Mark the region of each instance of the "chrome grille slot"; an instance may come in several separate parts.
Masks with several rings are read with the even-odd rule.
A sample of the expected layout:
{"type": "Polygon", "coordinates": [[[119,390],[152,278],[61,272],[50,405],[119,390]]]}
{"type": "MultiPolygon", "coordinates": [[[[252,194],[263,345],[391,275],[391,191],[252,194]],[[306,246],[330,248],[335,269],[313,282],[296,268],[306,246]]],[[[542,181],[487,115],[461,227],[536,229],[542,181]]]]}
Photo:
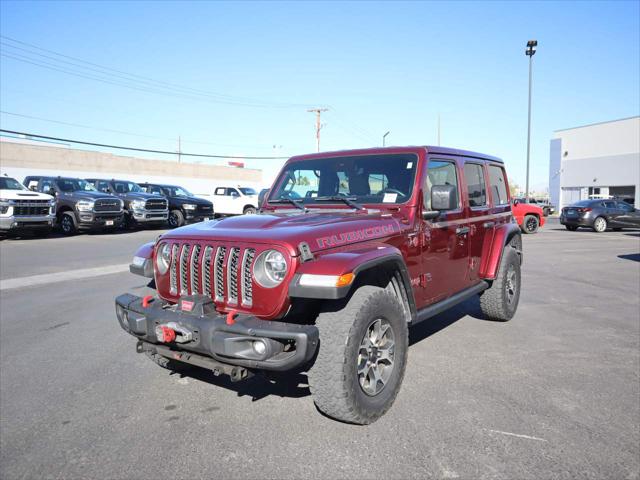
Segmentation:
{"type": "Polygon", "coordinates": [[[171,253],[170,276],[170,292],[173,296],[177,294],[177,257],[179,249],[178,244],[173,244],[171,248],[171,253]]]}
{"type": "Polygon", "coordinates": [[[191,294],[196,294],[200,293],[200,267],[199,258],[201,250],[201,245],[194,245],[191,252],[190,265],[191,294]]]}
{"type": "Polygon", "coordinates": [[[226,254],[227,248],[223,246],[219,246],[217,251],[215,259],[215,271],[214,269],[215,277],[214,283],[215,297],[216,301],[224,301],[224,261],[226,254]]]}
{"type": "Polygon", "coordinates": [[[229,254],[227,268],[227,303],[235,306],[238,302],[238,265],[240,249],[236,247],[232,247],[229,254]]]}
{"type": "Polygon", "coordinates": [[[204,253],[202,256],[202,293],[210,298],[212,294],[211,281],[211,277],[212,255],[213,249],[210,245],[204,248],[204,253]]]}
{"type": "Polygon", "coordinates": [[[255,256],[255,249],[249,248],[244,251],[242,262],[242,285],[242,292],[241,290],[242,304],[245,306],[252,306],[252,267],[255,256]]]}
{"type": "Polygon", "coordinates": [[[181,251],[180,260],[180,295],[188,295],[187,280],[187,274],[188,262],[189,254],[188,256],[190,246],[188,244],[184,244],[181,251]]]}

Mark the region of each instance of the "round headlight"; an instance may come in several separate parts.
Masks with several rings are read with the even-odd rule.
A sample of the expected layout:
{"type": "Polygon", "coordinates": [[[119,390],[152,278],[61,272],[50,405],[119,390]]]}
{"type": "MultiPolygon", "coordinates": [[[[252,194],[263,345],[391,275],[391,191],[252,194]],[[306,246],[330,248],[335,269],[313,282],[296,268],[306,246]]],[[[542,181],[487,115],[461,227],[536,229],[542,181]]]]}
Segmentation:
{"type": "Polygon", "coordinates": [[[274,250],[268,250],[259,255],[254,264],[253,273],[254,271],[254,277],[259,285],[266,288],[272,288],[280,284],[285,278],[287,271],[287,265],[284,255],[278,251],[274,250]]]}
{"type": "Polygon", "coordinates": [[[170,263],[171,252],[169,244],[165,243],[158,248],[156,256],[156,265],[159,273],[164,274],[168,271],[170,263]]]}

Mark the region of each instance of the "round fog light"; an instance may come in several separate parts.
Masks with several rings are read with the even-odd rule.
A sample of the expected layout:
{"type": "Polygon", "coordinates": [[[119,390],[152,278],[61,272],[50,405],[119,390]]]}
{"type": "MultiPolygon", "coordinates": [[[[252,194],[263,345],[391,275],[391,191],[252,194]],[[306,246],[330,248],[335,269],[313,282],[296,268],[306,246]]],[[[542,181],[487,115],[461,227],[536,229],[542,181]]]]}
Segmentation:
{"type": "Polygon", "coordinates": [[[262,355],[266,352],[266,344],[264,341],[260,340],[256,340],[255,342],[254,340],[252,345],[253,349],[257,354],[262,355]]]}

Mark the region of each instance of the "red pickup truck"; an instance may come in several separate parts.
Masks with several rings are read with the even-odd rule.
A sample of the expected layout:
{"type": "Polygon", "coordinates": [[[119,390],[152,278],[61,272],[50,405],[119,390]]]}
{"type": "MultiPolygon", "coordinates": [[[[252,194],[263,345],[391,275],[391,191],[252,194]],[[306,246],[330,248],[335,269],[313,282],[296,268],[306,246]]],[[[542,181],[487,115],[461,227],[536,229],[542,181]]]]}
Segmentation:
{"type": "Polygon", "coordinates": [[[525,234],[533,234],[538,232],[539,228],[543,227],[546,221],[543,210],[540,206],[515,199],[512,202],[512,209],[515,220],[525,234]]]}
{"type": "Polygon", "coordinates": [[[239,381],[257,372],[305,371],[316,406],[328,416],[350,423],[369,424],[383,415],[392,405],[400,389],[408,359],[408,328],[478,294],[482,311],[489,320],[508,321],[514,316],[519,302],[522,253],[521,232],[513,220],[506,172],[502,160],[478,153],[439,147],[394,147],[322,153],[293,157],[285,164],[262,205],[261,213],[183,226],[138,249],[130,270],[154,279],[158,295],[141,298],[127,293],[116,298],[116,315],[122,328],[137,339],[137,350],[167,369],[180,369],[191,363],[239,381]]]}

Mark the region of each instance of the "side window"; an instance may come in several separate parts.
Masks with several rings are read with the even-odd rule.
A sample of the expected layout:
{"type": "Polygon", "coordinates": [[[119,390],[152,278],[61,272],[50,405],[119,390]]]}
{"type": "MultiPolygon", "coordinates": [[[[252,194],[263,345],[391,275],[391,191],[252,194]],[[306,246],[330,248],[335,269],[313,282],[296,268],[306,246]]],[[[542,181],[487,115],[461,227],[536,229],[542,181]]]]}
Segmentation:
{"type": "Polygon", "coordinates": [[[618,208],[627,212],[630,212],[634,210],[634,209],[631,205],[627,203],[622,201],[620,201],[616,202],[617,209],[618,208]]]}
{"type": "Polygon", "coordinates": [[[487,204],[486,191],[483,170],[481,165],[472,163],[465,163],[464,168],[464,173],[467,184],[467,187],[469,199],[469,206],[474,207],[483,206],[487,204]]]}
{"type": "MultiPolygon", "coordinates": [[[[495,206],[496,205],[505,205],[509,203],[508,198],[504,172],[502,168],[494,165],[490,165],[488,166],[490,186],[495,206]]],[[[536,203],[534,200],[532,203],[536,203]]]]}
{"type": "Polygon", "coordinates": [[[227,191],[227,196],[238,197],[240,196],[240,194],[237,190],[232,188],[228,188],[227,191]]]}
{"type": "Polygon", "coordinates": [[[225,190],[227,190],[223,187],[219,187],[218,189],[217,187],[214,193],[216,195],[225,195],[225,190]]]}
{"type": "Polygon", "coordinates": [[[615,202],[611,201],[605,201],[604,204],[606,208],[616,208],[616,206],[615,202]]]}
{"type": "Polygon", "coordinates": [[[39,189],[40,192],[47,193],[52,187],[53,189],[53,181],[48,179],[43,179],[40,184],[39,189]]]}
{"type": "Polygon", "coordinates": [[[163,194],[160,187],[156,186],[150,186],[149,189],[149,193],[154,194],[161,195],[163,194]]]}
{"type": "Polygon", "coordinates": [[[107,182],[103,181],[97,181],[95,186],[97,190],[104,193],[108,193],[108,186],[107,182]]]}
{"type": "Polygon", "coordinates": [[[455,163],[450,161],[438,160],[430,160],[428,164],[428,171],[425,188],[424,189],[424,204],[426,210],[431,210],[431,187],[437,185],[450,185],[455,186],[456,203],[460,206],[460,199],[456,169],[455,163]]]}

